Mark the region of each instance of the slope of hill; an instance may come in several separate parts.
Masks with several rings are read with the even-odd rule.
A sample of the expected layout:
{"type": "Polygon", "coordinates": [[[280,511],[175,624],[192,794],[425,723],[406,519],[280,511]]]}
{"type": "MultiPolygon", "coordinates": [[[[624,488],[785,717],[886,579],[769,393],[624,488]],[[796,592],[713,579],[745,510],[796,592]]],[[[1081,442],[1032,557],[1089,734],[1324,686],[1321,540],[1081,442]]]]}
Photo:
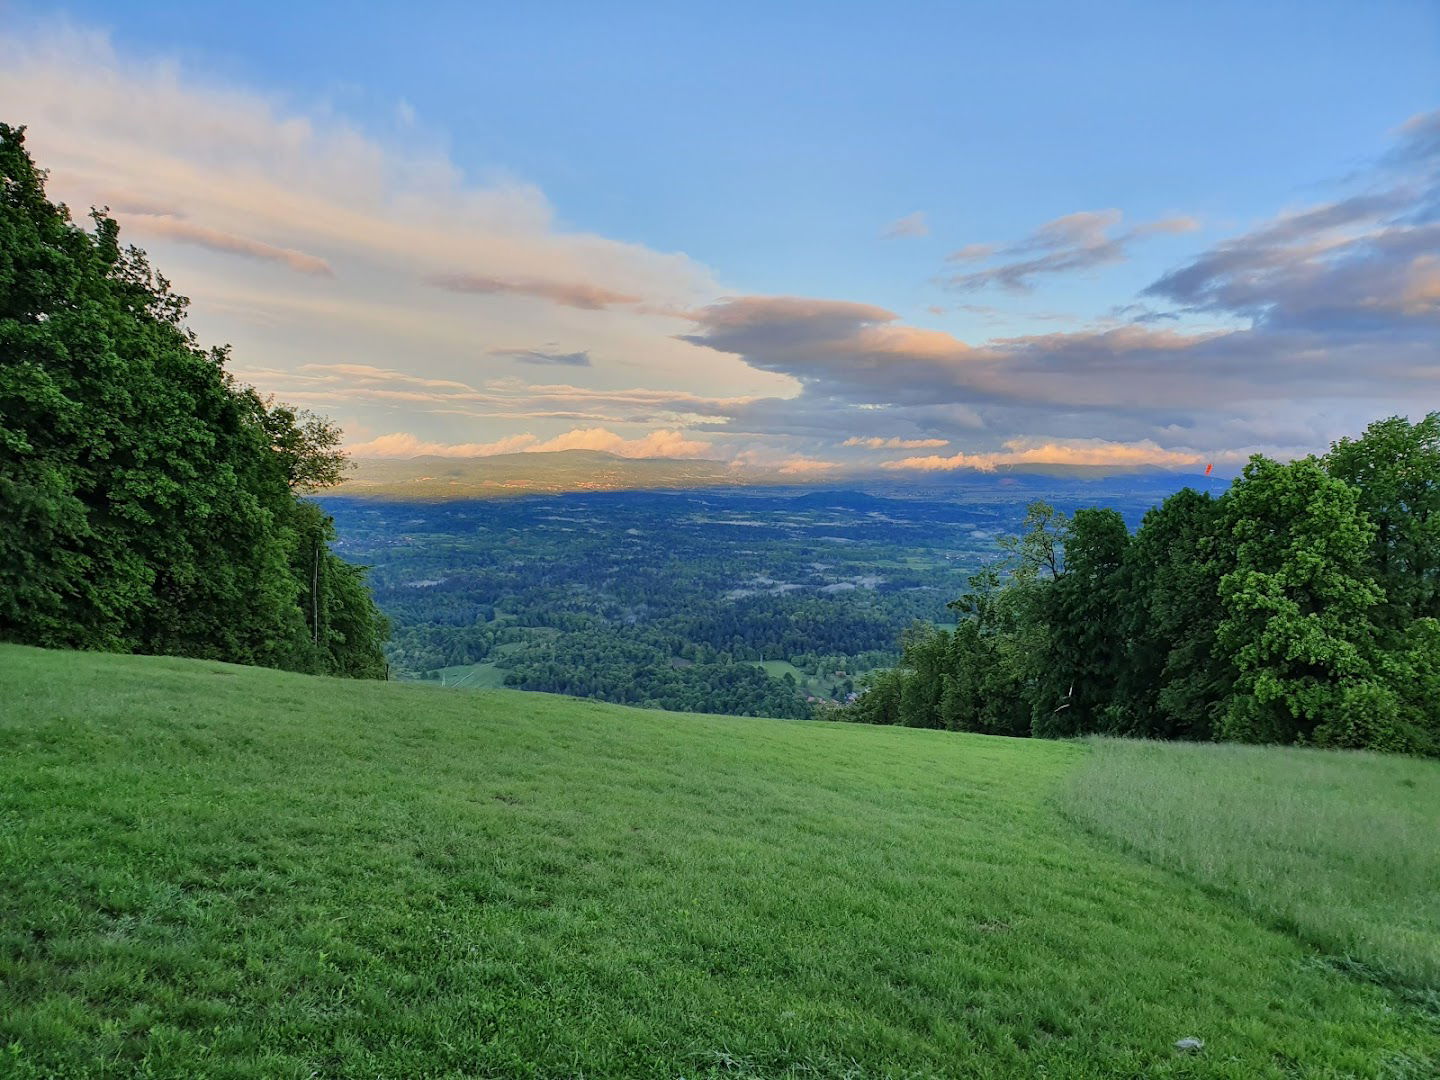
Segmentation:
{"type": "Polygon", "coordinates": [[[1089,752],[1084,745],[845,725],[669,714],[538,695],[354,683],[204,662],[0,648],[0,1069],[6,1077],[611,1077],[1158,1076],[1162,1077],[1431,1076],[1440,1060],[1440,1030],[1388,990],[1340,974],[1294,938],[1260,925],[1214,896],[1070,826],[1051,799],[1089,752]],[[1174,1049],[1188,1035],[1205,1040],[1199,1054],[1174,1049]]]}

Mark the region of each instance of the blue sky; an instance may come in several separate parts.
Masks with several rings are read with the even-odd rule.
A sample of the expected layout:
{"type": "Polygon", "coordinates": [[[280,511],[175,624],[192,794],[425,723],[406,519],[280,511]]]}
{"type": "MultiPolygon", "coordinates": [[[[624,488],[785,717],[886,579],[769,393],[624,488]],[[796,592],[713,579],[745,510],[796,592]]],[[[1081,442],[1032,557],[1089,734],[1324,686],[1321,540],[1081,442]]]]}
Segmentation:
{"type": "MultiPolygon", "coordinates": [[[[1325,374],[1325,393],[1281,406],[1273,385],[1316,341],[1272,338],[1257,361],[1255,338],[1233,339],[1250,363],[1272,364],[1265,383],[1195,404],[1158,385],[1149,423],[1128,387],[1108,400],[1100,389],[1113,362],[1064,358],[1161,308],[1197,361],[1217,348],[1204,334],[1250,331],[1271,307],[1168,297],[1137,301],[1166,274],[1283,216],[1402,181],[1382,172],[1404,124],[1440,106],[1440,7],[1433,3],[1075,4],[111,4],[0,7],[10,45],[34,62],[57,41],[84,39],[113,73],[107,87],[170,94],[158,108],[227,114],[238,99],[266,113],[281,148],[256,149],[256,165],[293,149],[283,135],[287,121],[377,147],[379,183],[391,185],[369,208],[383,217],[406,197],[405,161],[454,169],[444,194],[462,203],[477,192],[529,192],[540,247],[603,237],[607,251],[550,255],[604,288],[605,266],[640,257],[616,272],[620,295],[639,297],[622,325],[614,303],[587,310],[564,300],[548,326],[546,312],[506,308],[493,280],[536,279],[540,268],[493,240],[494,214],[478,229],[472,267],[452,252],[428,270],[428,281],[481,277],[466,306],[427,310],[474,342],[370,348],[314,318],[298,338],[258,308],[295,268],[269,256],[236,258],[238,236],[284,251],[323,247],[287,223],[257,218],[246,230],[244,202],[206,207],[175,178],[128,177],[125,195],[183,208],[131,224],[195,303],[195,325],[235,343],[238,363],[265,386],[330,412],[362,443],[403,432],[417,444],[482,447],[529,434],[537,447],[575,430],[602,428],[640,452],[667,445],[743,460],[815,462],[854,460],[863,448],[827,445],[823,432],[852,429],[865,438],[945,442],[939,457],[996,453],[1010,441],[1067,446],[1102,439],[1158,447],[1165,456],[1299,452],[1360,422],[1353,395],[1325,374]],[[474,415],[346,398],[334,383],[308,396],[301,368],[328,360],[471,386],[555,369],[579,389],[689,392],[707,400],[697,411],[485,406],[474,415]],[[886,379],[858,379],[693,312],[735,298],[789,297],[852,306],[819,312],[828,320],[820,351],[844,356],[854,333],[890,335],[864,344],[886,379]],[[947,287],[941,279],[1055,250],[1059,238],[1024,240],[1047,223],[1076,214],[1121,215],[1071,221],[1063,241],[1094,253],[1006,288],[1003,279],[947,287]],[[970,350],[1063,332],[1062,357],[1023,356],[1010,377],[934,377],[937,338],[952,338],[950,368],[971,364],[970,350]],[[1028,400],[1023,379],[1088,375],[1075,411],[1043,391],[1028,400]],[[880,392],[905,377],[911,344],[918,383],[930,394],[880,392]],[[974,243],[1017,250],[948,263],[947,255],[974,243]],[[515,360],[521,352],[589,358],[587,365],[515,360]],[[684,255],[664,301],[666,257],[684,255]],[[891,223],[923,215],[905,235],[885,236],[891,223]],[[814,423],[777,423],[781,413],[814,413],[814,423]],[[680,434],[638,448],[654,430],[680,434]]],[[[29,118],[21,84],[0,87],[0,111],[30,123],[36,155],[79,195],[104,168],[78,154],[84,131],[64,97],[63,60],[48,60],[55,88],[29,118]]],[[[330,294],[306,294],[312,312],[395,293],[369,256],[324,250],[330,294]]],[[[1428,296],[1428,234],[1408,234],[1406,274],[1375,281],[1428,296]]],[[[143,126],[121,123],[113,138],[145,153],[182,160],[188,151],[143,126]]],[[[1350,221],[1353,230],[1422,227],[1413,206],[1350,221]]],[[[1406,370],[1434,361],[1405,309],[1406,370]]],[[[1364,407],[1414,402],[1415,389],[1397,380],[1364,407]]],[[[1374,262],[1366,248],[1323,257],[1337,271],[1374,262]]],[[[793,311],[761,306],[782,339],[797,333],[793,311]]],[[[1333,351],[1360,365],[1353,327],[1333,351]]],[[[1405,182],[1429,183],[1434,163],[1412,166],[1405,182]]],[[[227,152],[194,147],[198,170],[227,152]]],[[[1174,343],[1156,346],[1154,364],[1174,360],[1174,343]]]]}

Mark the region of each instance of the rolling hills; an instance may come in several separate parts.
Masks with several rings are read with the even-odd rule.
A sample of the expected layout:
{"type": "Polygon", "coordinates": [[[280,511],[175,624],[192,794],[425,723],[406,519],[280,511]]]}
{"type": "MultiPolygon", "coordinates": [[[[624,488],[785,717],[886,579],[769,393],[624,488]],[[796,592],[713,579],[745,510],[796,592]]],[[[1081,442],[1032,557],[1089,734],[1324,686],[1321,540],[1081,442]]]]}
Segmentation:
{"type": "MultiPolygon", "coordinates": [[[[1091,746],[850,725],[672,714],[541,695],[332,680],[201,661],[53,652],[0,645],[0,1073],[8,1077],[1133,1077],[1432,1077],[1440,1057],[1432,986],[1403,993],[1347,973],[1311,942],[1236,901],[1225,885],[1168,869],[1164,850],[1129,854],[1093,806],[1082,829],[1068,787],[1096,762],[1091,746]],[[1187,1035],[1205,1041],[1199,1054],[1174,1048],[1187,1035]]],[[[1416,798],[1435,799],[1435,763],[1411,762],[1394,774],[1416,798]]],[[[1348,799],[1343,767],[1316,798],[1348,799]]]]}

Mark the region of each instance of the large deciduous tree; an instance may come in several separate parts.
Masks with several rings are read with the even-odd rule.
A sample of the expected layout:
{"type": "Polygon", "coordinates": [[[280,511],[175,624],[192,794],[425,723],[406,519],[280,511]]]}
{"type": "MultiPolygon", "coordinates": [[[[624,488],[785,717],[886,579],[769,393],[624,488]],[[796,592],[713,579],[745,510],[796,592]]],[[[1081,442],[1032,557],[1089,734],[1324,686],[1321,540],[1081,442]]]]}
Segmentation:
{"type": "Polygon", "coordinates": [[[1256,456],[1222,502],[1219,543],[1229,568],[1219,583],[1224,614],[1216,635],[1235,663],[1238,678],[1219,728],[1223,738],[1260,742],[1327,741],[1348,709],[1364,707],[1368,727],[1384,723],[1387,708],[1393,717],[1395,701],[1377,677],[1371,659],[1375,638],[1372,616],[1383,595],[1370,576],[1370,553],[1375,529],[1360,509],[1355,488],[1329,474],[1314,457],[1283,464],[1256,456]]]}
{"type": "Polygon", "coordinates": [[[102,212],[92,213],[93,229],[83,229],[45,195],[45,178],[24,149],[23,130],[0,125],[0,638],[42,645],[177,654],[340,674],[383,675],[383,624],[356,569],[336,558],[327,548],[334,531],[318,508],[296,496],[333,483],[339,476],[338,432],[325,421],[264,400],[225,372],[226,351],[203,349],[183,323],[186,305],[137,247],[121,247],[118,224],[102,212]]]}

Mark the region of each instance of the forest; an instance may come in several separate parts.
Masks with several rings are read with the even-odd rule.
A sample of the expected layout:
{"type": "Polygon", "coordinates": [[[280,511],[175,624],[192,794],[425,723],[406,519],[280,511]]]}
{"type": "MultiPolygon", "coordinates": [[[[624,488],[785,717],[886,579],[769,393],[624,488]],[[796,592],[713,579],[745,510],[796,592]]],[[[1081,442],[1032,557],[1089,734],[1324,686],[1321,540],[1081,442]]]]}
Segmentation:
{"type": "Polygon", "coordinates": [[[691,711],[796,717],[809,715],[808,697],[841,697],[854,690],[852,673],[894,663],[898,631],[916,619],[944,618],[944,601],[962,582],[990,536],[974,537],[969,526],[987,515],[840,492],[736,492],[625,492],[433,504],[327,497],[325,506],[338,522],[343,553],[371,565],[376,597],[395,627],[387,652],[395,675],[463,686],[502,685],[691,711]],[[897,506],[907,520],[879,521],[883,508],[897,506]]]}
{"type": "Polygon", "coordinates": [[[1184,489],[1149,511],[1133,534],[1115,509],[1083,508],[1069,515],[1042,501],[1031,504],[1019,535],[1002,541],[1003,558],[972,575],[967,591],[950,605],[959,619],[953,630],[919,624],[906,632],[900,665],[872,675],[858,700],[832,715],[858,721],[1012,735],[1063,737],[1094,733],[1164,739],[1212,740],[1440,754],[1440,412],[1413,423],[1398,416],[1375,422],[1360,437],[1340,439],[1327,454],[1282,463],[1256,455],[1223,495],[1184,489]]]}
{"type": "Polygon", "coordinates": [[[322,503],[338,524],[340,553],[369,565],[377,602],[394,624],[387,655],[394,675],[464,687],[508,686],[692,711],[797,717],[842,701],[857,690],[862,673],[898,662],[900,633],[915,621],[954,622],[946,603],[964,589],[969,575],[994,557],[996,539],[1020,526],[1028,492],[1074,508],[1099,497],[1116,504],[1134,521],[1163,493],[1174,491],[1174,476],[1159,479],[1121,478],[1100,486],[1034,476],[1022,484],[876,491],[752,488],[682,492],[615,492],[431,502],[326,495],[322,503]]]}
{"type": "Polygon", "coordinates": [[[385,622],[371,599],[362,570],[332,552],[333,522],[307,495],[338,483],[345,464],[338,430],[323,419],[263,397],[227,374],[228,350],[202,347],[184,323],[187,303],[136,246],[122,246],[116,221],[97,209],[87,231],[46,196],[45,176],[26,152],[23,129],[0,125],[0,508],[0,640],[51,647],[180,655],[351,677],[385,677],[385,622]]]}
{"type": "Polygon", "coordinates": [[[917,621],[954,622],[946,603],[963,590],[970,574],[993,558],[996,538],[1020,527],[1027,497],[1045,497],[1072,508],[1103,497],[1133,520],[1176,486],[1174,476],[1081,482],[1039,476],[1012,483],[990,478],[965,487],[861,491],[765,488],[672,492],[624,491],[435,503],[324,495],[324,507],[337,521],[341,553],[372,568],[373,595],[394,626],[386,653],[396,677],[433,681],[454,687],[514,687],[689,711],[795,717],[839,703],[859,689],[861,674],[899,662],[901,630],[917,621]]]}
{"type": "Polygon", "coordinates": [[[0,639],[41,646],[192,656],[318,673],[548,691],[676,710],[850,720],[1009,735],[1060,737],[1094,734],[1440,752],[1440,412],[1414,423],[1393,416],[1317,455],[1283,463],[1255,456],[1228,490],[1173,490],[1175,476],[1118,478],[1118,491],[1060,478],[1011,478],[1012,487],[886,492],[793,489],[627,492],[431,503],[312,497],[339,482],[347,464],[333,424],[261,395],[227,373],[228,349],[202,346],[185,322],[187,304],[102,208],[84,229],[49,198],[20,129],[0,125],[0,505],[0,639]]]}

